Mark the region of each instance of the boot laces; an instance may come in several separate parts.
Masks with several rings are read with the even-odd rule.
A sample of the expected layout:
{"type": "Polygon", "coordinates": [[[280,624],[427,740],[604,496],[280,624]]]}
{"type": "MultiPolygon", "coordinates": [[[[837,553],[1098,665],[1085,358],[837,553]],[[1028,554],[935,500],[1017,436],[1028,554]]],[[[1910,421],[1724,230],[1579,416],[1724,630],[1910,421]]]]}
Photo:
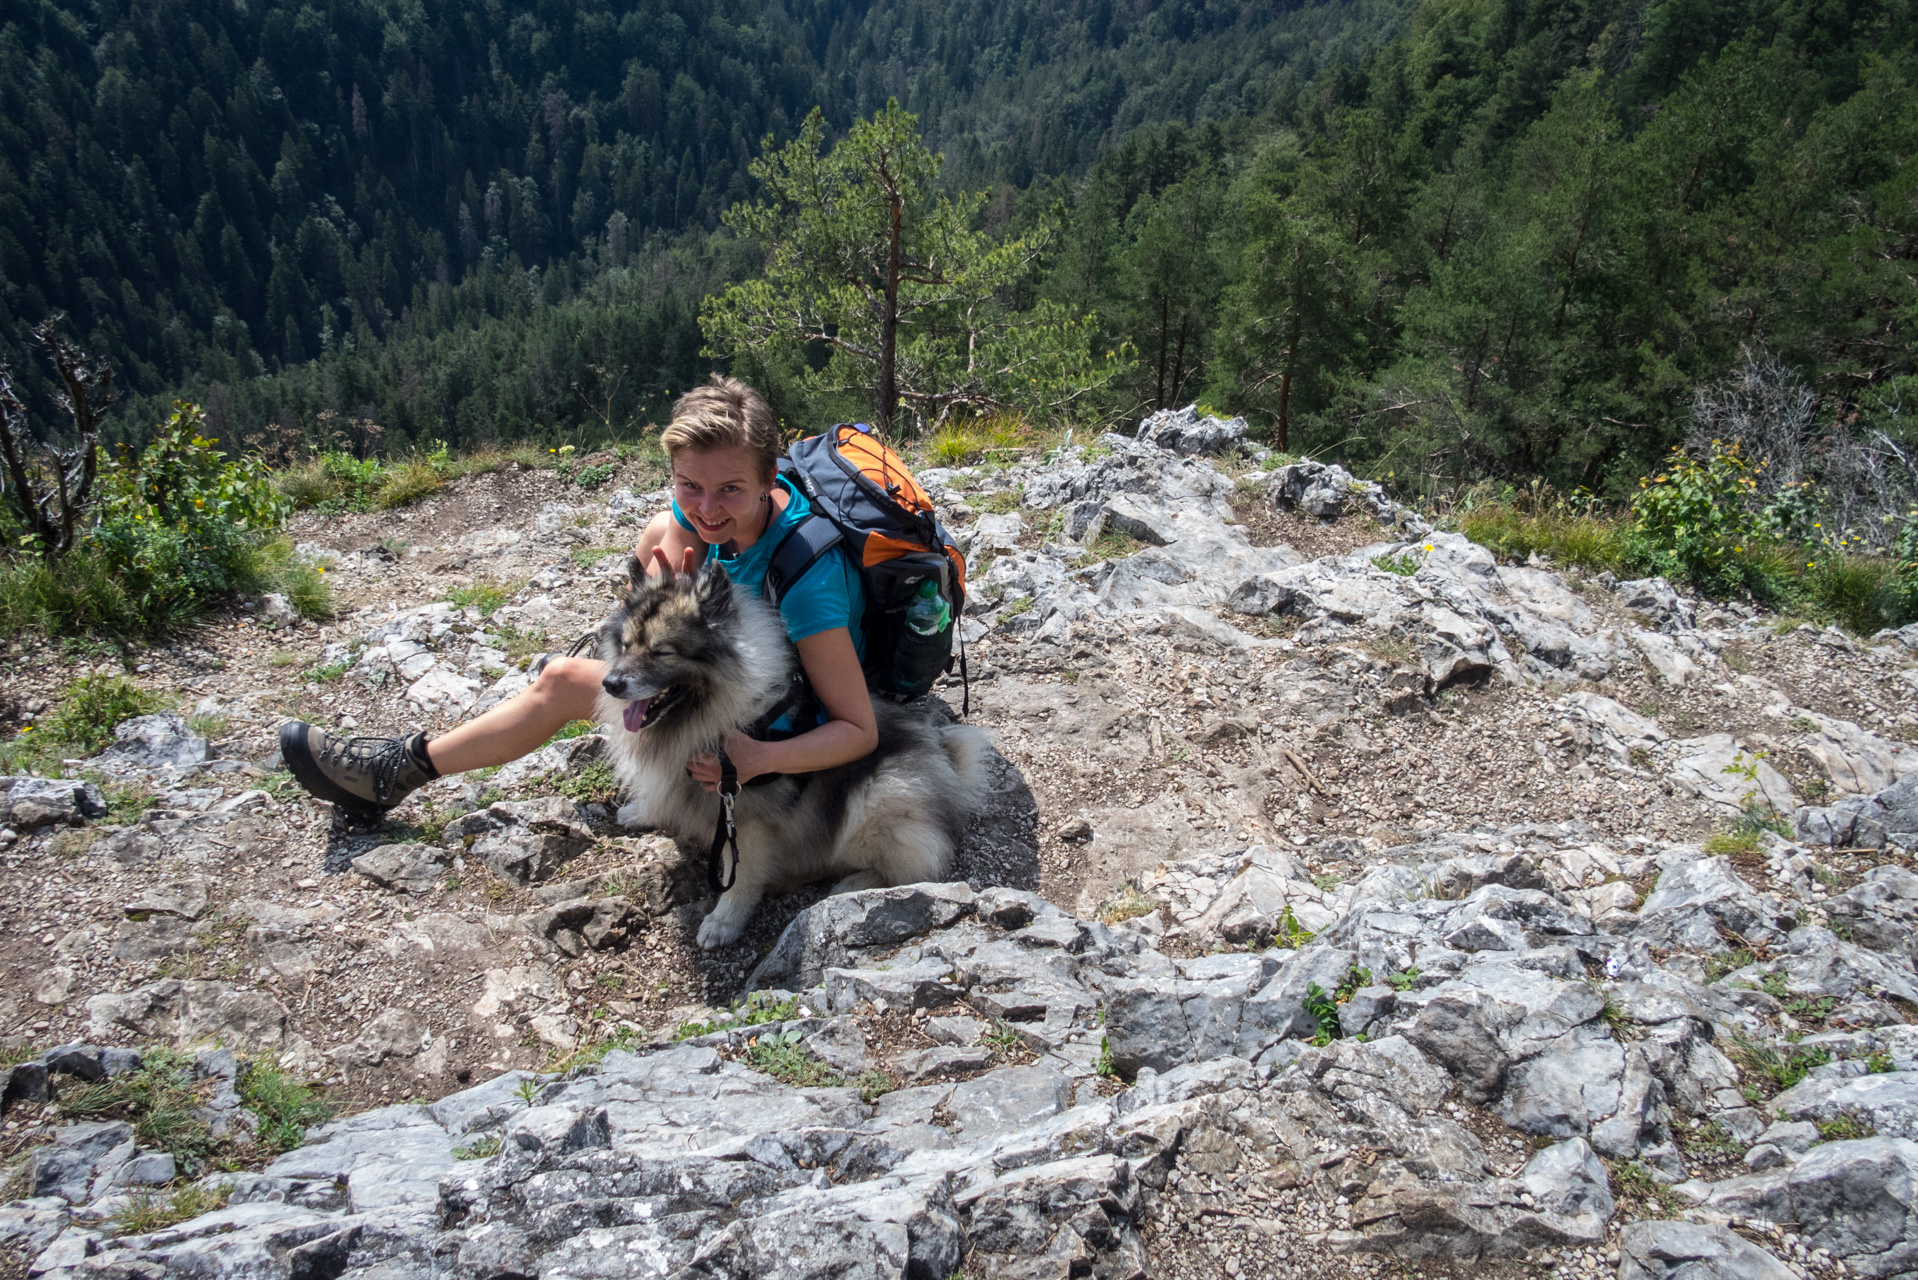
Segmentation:
{"type": "Polygon", "coordinates": [[[349,770],[364,773],[370,780],[377,799],[383,803],[397,787],[400,771],[407,762],[406,747],[400,739],[388,737],[364,737],[342,738],[326,735],[323,751],[331,762],[349,770]]]}

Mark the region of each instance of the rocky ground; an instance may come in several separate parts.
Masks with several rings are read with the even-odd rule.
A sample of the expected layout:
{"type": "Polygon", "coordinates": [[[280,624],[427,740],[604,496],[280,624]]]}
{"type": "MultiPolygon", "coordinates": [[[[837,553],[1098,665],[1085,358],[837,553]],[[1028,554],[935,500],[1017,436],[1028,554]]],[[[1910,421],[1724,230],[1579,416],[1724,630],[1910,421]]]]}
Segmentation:
{"type": "Polygon", "coordinates": [[[525,663],[590,629],[656,493],[576,489],[548,471],[471,476],[406,512],[299,518],[295,537],[329,563],[343,613],[324,627],[295,621],[273,602],[162,649],[90,663],[52,645],[14,648],[0,712],[31,724],[78,674],[130,668],[180,710],[124,724],[111,748],[53,778],[2,781],[0,1094],[0,1272],[242,1275],[1484,1275],[1918,1275],[1918,988],[1910,926],[1918,910],[1918,630],[1861,639],[1689,598],[1660,581],[1577,580],[1545,565],[1505,565],[1330,467],[1262,468],[1233,425],[1184,413],[1043,461],[923,474],[970,553],[967,670],[940,697],[992,731],[999,757],[948,884],[824,899],[820,889],[769,902],[739,944],[701,953],[702,854],[617,825],[595,730],[488,776],[441,780],[376,827],[348,824],[292,788],[273,755],[279,720],[296,715],[362,733],[447,726],[525,687],[525,663]],[[176,1161],[134,1109],[63,1126],[75,1089],[141,1077],[133,1051],[171,1045],[224,1147],[176,1161]],[[245,1081],[252,1062],[313,1082],[344,1116],[276,1159],[245,1081]],[[231,1188],[219,1211],[160,1229],[125,1212],[186,1187],[231,1188]]]}

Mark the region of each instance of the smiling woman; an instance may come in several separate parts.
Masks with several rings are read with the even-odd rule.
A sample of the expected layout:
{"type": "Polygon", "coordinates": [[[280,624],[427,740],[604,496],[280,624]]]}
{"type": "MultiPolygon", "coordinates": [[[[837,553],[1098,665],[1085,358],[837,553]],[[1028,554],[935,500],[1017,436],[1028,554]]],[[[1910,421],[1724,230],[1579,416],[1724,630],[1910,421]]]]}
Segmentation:
{"type": "MultiPolygon", "coordinates": [[[[776,474],[778,430],[762,397],[736,379],[718,377],[681,397],[662,439],[673,464],[673,506],[650,522],[635,547],[630,571],[635,585],[711,567],[748,595],[761,598],[773,553],[784,536],[812,513],[804,493],[776,474]]],[[[421,732],[402,738],[342,738],[300,721],[283,725],[280,737],[287,768],[314,795],[355,811],[381,813],[433,778],[506,763],[537,749],[571,720],[598,718],[638,733],[667,710],[679,691],[670,682],[641,690],[614,676],[599,658],[552,657],[541,663],[533,687],[484,715],[431,741],[421,732]]],[[[864,594],[859,572],[842,548],[825,553],[778,598],[776,614],[796,652],[810,696],[762,729],[762,737],[729,730],[717,741],[743,784],[763,775],[808,773],[831,768],[871,753],[877,741],[876,723],[862,668],[864,594]]],[[[710,792],[722,780],[719,753],[707,749],[689,757],[686,770],[710,792]]]]}

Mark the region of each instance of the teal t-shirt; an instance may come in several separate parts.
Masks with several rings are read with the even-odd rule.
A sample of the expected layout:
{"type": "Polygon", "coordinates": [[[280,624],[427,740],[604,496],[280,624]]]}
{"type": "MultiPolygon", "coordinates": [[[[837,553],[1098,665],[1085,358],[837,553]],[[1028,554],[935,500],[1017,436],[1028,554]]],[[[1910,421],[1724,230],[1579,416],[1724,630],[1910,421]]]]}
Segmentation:
{"type": "MultiPolygon", "coordinates": [[[[863,616],[865,601],[862,578],[842,545],[833,547],[789,588],[777,607],[792,642],[841,626],[849,629],[856,653],[864,661],[863,616]]],[[[807,497],[782,476],[778,481],[787,494],[787,506],[761,537],[735,558],[722,557],[717,546],[708,544],[708,560],[718,562],[736,586],[763,597],[765,577],[774,551],[788,532],[812,513],[807,497]]],[[[673,517],[690,532],[697,532],[673,499],[673,517]]]]}

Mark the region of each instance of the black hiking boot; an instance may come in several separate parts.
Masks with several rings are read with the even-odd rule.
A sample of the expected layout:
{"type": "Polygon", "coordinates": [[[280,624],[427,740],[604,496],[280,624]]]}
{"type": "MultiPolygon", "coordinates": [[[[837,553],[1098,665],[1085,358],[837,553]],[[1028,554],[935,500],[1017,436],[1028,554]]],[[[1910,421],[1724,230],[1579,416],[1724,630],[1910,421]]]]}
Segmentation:
{"type": "Polygon", "coordinates": [[[339,737],[304,722],[294,721],[283,724],[278,738],[285,766],[297,781],[314,796],[356,813],[377,814],[397,806],[407,795],[440,776],[427,756],[425,735],[418,732],[407,738],[339,737]]]}

